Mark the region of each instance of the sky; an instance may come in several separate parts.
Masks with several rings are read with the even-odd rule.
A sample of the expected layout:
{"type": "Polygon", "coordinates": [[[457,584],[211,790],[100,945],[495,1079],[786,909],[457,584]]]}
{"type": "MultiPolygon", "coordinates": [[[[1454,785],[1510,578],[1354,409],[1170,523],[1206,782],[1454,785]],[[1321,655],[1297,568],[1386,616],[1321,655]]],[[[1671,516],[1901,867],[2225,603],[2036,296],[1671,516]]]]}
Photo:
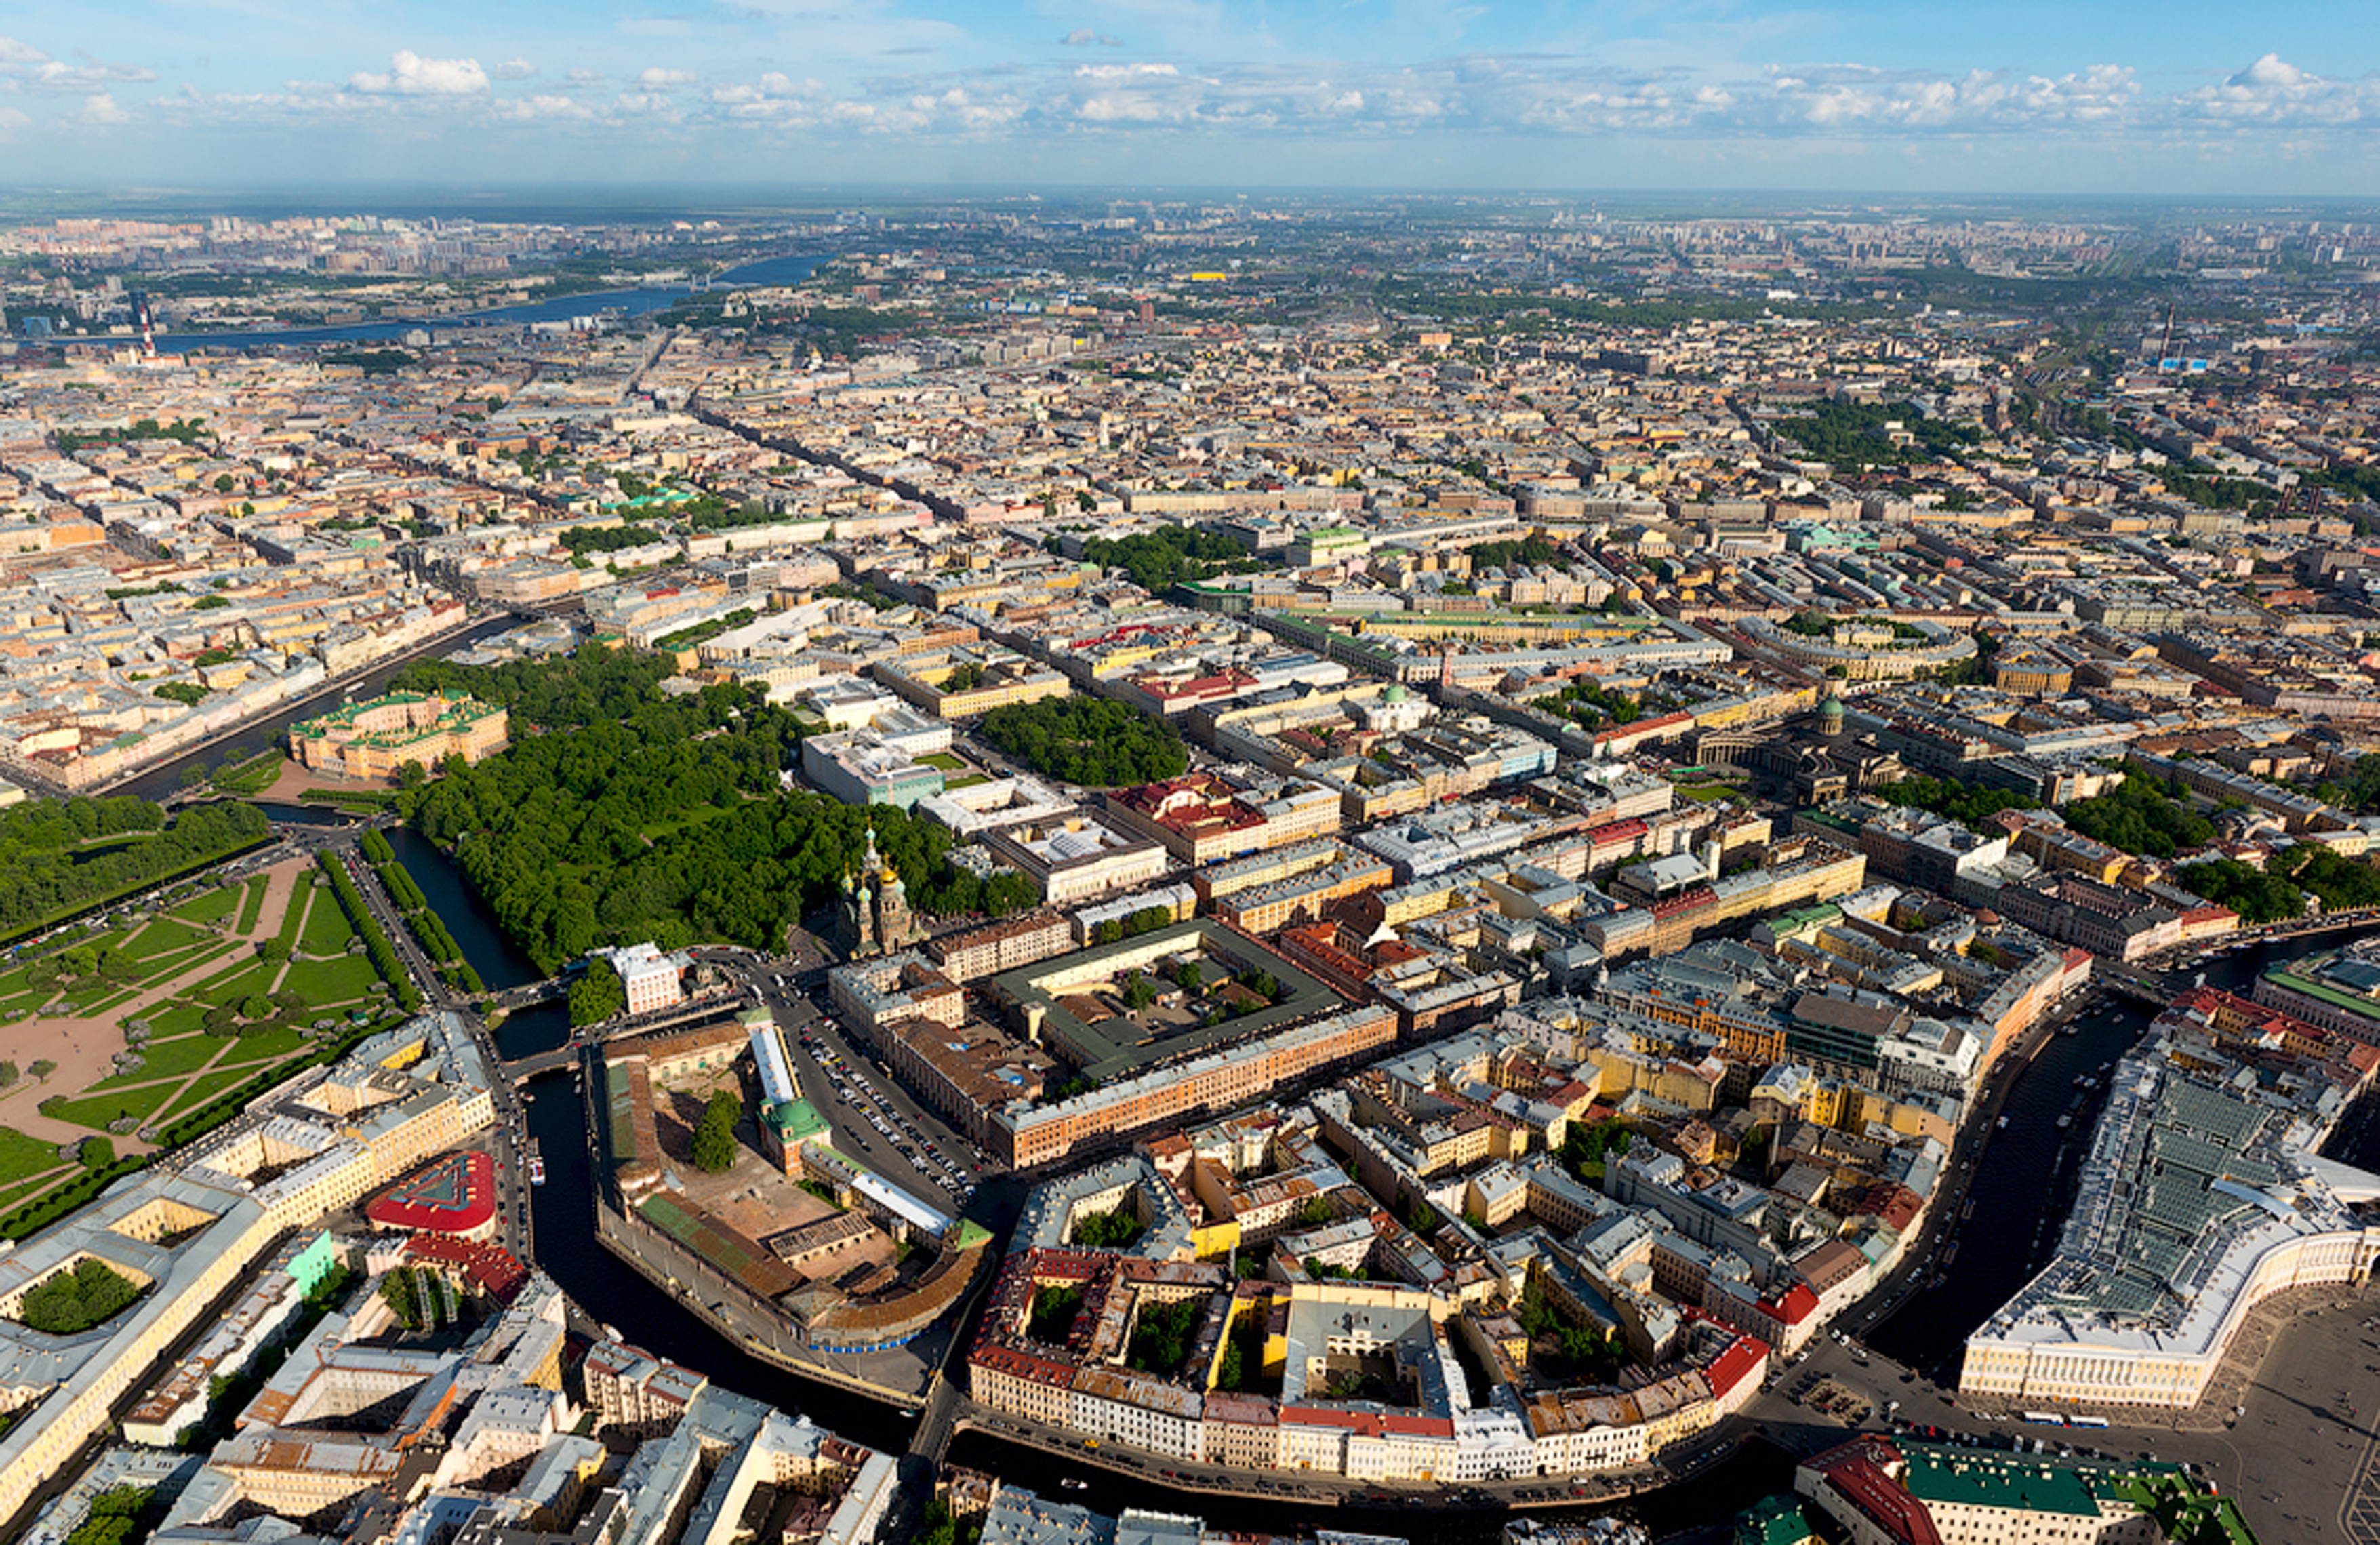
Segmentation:
{"type": "Polygon", "coordinates": [[[750,187],[892,184],[932,193],[1032,187],[1731,190],[2380,196],[2380,6],[2370,0],[2006,0],[1989,5],[1903,0],[1021,0],[1010,5],[934,0],[12,0],[0,9],[0,187],[77,189],[660,184],[750,187]]]}

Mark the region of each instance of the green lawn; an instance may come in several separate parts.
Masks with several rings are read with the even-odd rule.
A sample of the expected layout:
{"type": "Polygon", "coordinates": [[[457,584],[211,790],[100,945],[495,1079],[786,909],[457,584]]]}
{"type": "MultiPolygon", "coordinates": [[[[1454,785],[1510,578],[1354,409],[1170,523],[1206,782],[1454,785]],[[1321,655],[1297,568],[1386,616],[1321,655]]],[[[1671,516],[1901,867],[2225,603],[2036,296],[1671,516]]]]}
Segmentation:
{"type": "Polygon", "coordinates": [[[730,812],[729,809],[704,803],[685,812],[639,827],[640,834],[649,842],[656,842],[677,832],[714,820],[730,812]]]}
{"type": "Polygon", "coordinates": [[[921,763],[953,772],[963,771],[966,765],[957,758],[947,752],[935,752],[917,759],[921,763]]]}
{"type": "Polygon", "coordinates": [[[990,781],[985,774],[971,772],[963,776],[946,779],[944,787],[946,792],[963,789],[990,781]]]}
{"type": "Polygon", "coordinates": [[[195,994],[212,1005],[221,1006],[237,1003],[252,994],[268,992],[272,987],[273,976],[280,968],[252,959],[234,969],[218,975],[199,985],[195,994]]]}
{"type": "Polygon", "coordinates": [[[291,964],[281,986],[300,995],[317,1008],[363,998],[378,977],[368,957],[344,956],[320,961],[298,961],[291,964]]]}
{"type": "Polygon", "coordinates": [[[196,1072],[212,1060],[228,1042],[212,1036],[201,1034],[152,1041],[143,1052],[147,1065],[130,1075],[113,1075],[89,1087],[91,1091],[128,1087],[196,1072]]]}
{"type": "Polygon", "coordinates": [[[305,915],[310,904],[319,898],[320,904],[336,908],[336,898],[302,882],[291,893],[287,910],[282,921],[277,937],[284,943],[295,950],[305,915]]]}
{"type": "Polygon", "coordinates": [[[269,884],[269,876],[259,874],[247,882],[236,928],[242,935],[249,932],[257,925],[269,884]]]}
{"type": "Polygon", "coordinates": [[[43,1113],[56,1118],[103,1132],[111,1121],[128,1116],[143,1121],[179,1087],[170,1080],[138,1089],[115,1090],[54,1104],[43,1113]]]}
{"type": "Polygon", "coordinates": [[[286,760],[285,754],[277,750],[269,750],[240,763],[219,770],[212,780],[215,787],[222,792],[249,797],[261,794],[278,777],[286,760]]]}
{"type": "Polygon", "coordinates": [[[109,1012],[128,1004],[140,995],[137,990],[124,990],[112,992],[97,1000],[81,1004],[82,1012],[87,1015],[96,1015],[109,1012]]]}
{"type": "Polygon", "coordinates": [[[190,948],[201,943],[215,943],[217,938],[210,931],[167,915],[152,920],[122,946],[126,954],[145,962],[164,954],[190,948]]]}
{"type": "Polygon", "coordinates": [[[168,916],[194,924],[210,924],[223,922],[229,918],[240,904],[241,893],[237,887],[227,889],[219,886],[209,888],[197,896],[170,909],[168,916]]]}
{"type": "Polygon", "coordinates": [[[254,1064],[287,1056],[305,1048],[307,1040],[296,1031],[277,1029],[239,1038],[233,1042],[224,1060],[224,1067],[241,1066],[252,1076],[254,1064]]]}
{"type": "Polygon", "coordinates": [[[184,1001],[172,1001],[145,1016],[152,1027],[152,1045],[168,1039],[177,1039],[198,1033],[201,1029],[206,1010],[202,1005],[184,1001]]]}
{"type": "Polygon", "coordinates": [[[335,896],[329,896],[312,908],[304,924],[299,947],[304,953],[319,956],[341,956],[356,934],[343,909],[337,905],[335,896]]]}
{"type": "Polygon", "coordinates": [[[29,1137],[9,1127],[0,1126],[0,1183],[13,1184],[60,1165],[55,1144],[29,1137]]]}
{"type": "Polygon", "coordinates": [[[187,1092],[161,1111],[160,1115],[166,1119],[176,1119],[207,1104],[257,1075],[258,1069],[253,1065],[209,1072],[191,1083],[187,1092]]]}
{"type": "Polygon", "coordinates": [[[152,988],[217,957],[229,960],[237,951],[244,951],[249,947],[243,942],[226,941],[210,936],[206,941],[188,949],[152,958],[147,964],[147,971],[132,985],[140,989],[152,988]]]}
{"type": "Polygon", "coordinates": [[[0,1187],[0,1214],[5,1214],[53,1188],[62,1181],[84,1173],[84,1167],[78,1162],[58,1163],[52,1150],[53,1167],[51,1171],[20,1184],[0,1187]]]}

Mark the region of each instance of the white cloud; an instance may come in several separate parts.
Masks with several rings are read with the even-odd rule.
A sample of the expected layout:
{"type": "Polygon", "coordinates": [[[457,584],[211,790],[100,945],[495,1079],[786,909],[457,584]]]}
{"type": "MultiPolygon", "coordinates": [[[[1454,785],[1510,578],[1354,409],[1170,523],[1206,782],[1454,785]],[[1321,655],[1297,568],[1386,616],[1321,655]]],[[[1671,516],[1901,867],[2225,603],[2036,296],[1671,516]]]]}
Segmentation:
{"type": "Polygon", "coordinates": [[[600,83],[607,79],[603,72],[582,67],[575,67],[566,72],[565,79],[569,83],[583,85],[600,83]]]}
{"type": "Polygon", "coordinates": [[[1954,77],[1830,65],[1774,74],[1772,103],[1784,125],[1801,124],[1828,132],[1869,128],[1891,132],[1950,131],[1955,132],[2014,131],[2087,127],[2120,119],[2131,112],[2140,94],[2134,72],[2128,67],[2102,65],[2055,78],[1978,71],[1954,77]]]}
{"type": "Polygon", "coordinates": [[[527,96],[506,99],[494,103],[493,110],[498,118],[519,122],[545,119],[587,119],[593,116],[593,110],[577,99],[556,93],[539,93],[527,96]]]}
{"type": "Polygon", "coordinates": [[[495,79],[505,80],[521,80],[535,77],[539,72],[538,67],[528,60],[522,58],[514,58],[499,65],[492,73],[495,79]]]}
{"type": "Polygon", "coordinates": [[[99,61],[75,66],[58,60],[46,60],[28,69],[0,65],[0,76],[5,76],[10,89],[65,95],[88,95],[118,84],[154,81],[155,72],[142,67],[99,61]]]}
{"type": "Polygon", "coordinates": [[[0,64],[37,64],[48,60],[48,55],[12,37],[0,34],[0,64]]]}
{"type": "Polygon", "coordinates": [[[12,107],[0,107],[0,135],[30,127],[32,120],[30,116],[22,111],[12,107]]]}
{"type": "Polygon", "coordinates": [[[2380,82],[2335,80],[2320,77],[2269,53],[2218,84],[2180,94],[2172,103],[2178,118],[2201,125],[2344,126],[2367,123],[2380,117],[2380,82]]]}
{"type": "Polygon", "coordinates": [[[491,90],[488,76],[475,59],[430,59],[402,49],[392,56],[392,69],[385,73],[356,71],[347,82],[353,91],[368,94],[452,96],[481,94],[491,90]]]}
{"type": "Polygon", "coordinates": [[[655,67],[641,70],[637,78],[638,83],[648,88],[660,88],[692,83],[696,79],[694,72],[680,69],[655,67]]]}
{"type": "Polygon", "coordinates": [[[87,95],[80,115],[81,121],[87,124],[99,125],[119,124],[130,121],[130,116],[118,108],[111,94],[103,92],[87,95]]]}
{"type": "Polygon", "coordinates": [[[1075,47],[1098,46],[1106,47],[1121,47],[1121,40],[1088,28],[1076,28],[1059,40],[1063,46],[1075,47]]]}

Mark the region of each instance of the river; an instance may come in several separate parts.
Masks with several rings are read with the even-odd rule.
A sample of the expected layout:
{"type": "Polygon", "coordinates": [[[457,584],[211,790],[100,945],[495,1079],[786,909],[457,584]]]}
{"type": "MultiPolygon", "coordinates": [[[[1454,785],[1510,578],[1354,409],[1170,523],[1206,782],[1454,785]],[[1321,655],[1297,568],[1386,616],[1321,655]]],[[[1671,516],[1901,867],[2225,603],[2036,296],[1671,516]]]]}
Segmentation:
{"type": "Polygon", "coordinates": [[[340,681],[211,744],[174,757],[106,791],[160,801],[181,790],[182,772],[194,765],[214,770],[242,761],[273,748],[285,748],[285,731],[293,724],[320,714],[343,699],[374,697],[399,671],[423,659],[443,657],[478,641],[523,626],[521,620],[507,614],[492,617],[429,647],[369,670],[359,676],[340,681]]]}
{"type": "MultiPolygon", "coordinates": [[[[672,307],[693,293],[686,287],[648,288],[640,287],[590,292],[525,304],[423,317],[336,326],[159,334],[155,341],[159,352],[171,353],[205,349],[235,350],[261,347],[308,347],[344,342],[382,342],[398,338],[409,330],[464,327],[493,329],[614,312],[630,317],[672,307]]],[[[786,256],[756,262],[725,271],[713,282],[715,286],[770,286],[799,283],[830,259],[820,255],[786,256]]]]}
{"type": "MultiPolygon", "coordinates": [[[[1864,1339],[1879,1350],[1948,1385],[1956,1381],[1965,1339],[2046,1264],[2054,1252],[2107,1091],[2104,1078],[2087,1093],[2074,1087],[2077,1077],[2096,1075],[2136,1045],[2154,1016],[2131,1000],[2107,997],[2075,1022],[2076,1035],[2053,1035],[2020,1076],[2003,1109],[2008,1126],[1992,1134],[1969,1190],[1975,1210],[1958,1231],[1958,1254],[1942,1285],[1919,1291],[1864,1339]],[[2070,1111],[2072,1122],[2061,1131],[2056,1122],[2070,1111]]],[[[2182,987],[2202,971],[2207,985],[2249,997],[2256,977],[2273,963],[2329,950],[2353,935],[2257,944],[2217,955],[2202,968],[2169,973],[2170,984],[2182,987]]],[[[2361,1110],[2347,1122],[2331,1146],[2332,1156],[2365,1168],[2380,1167],[2380,1123],[2361,1110]]]]}
{"type": "MultiPolygon", "coordinates": [[[[2051,1035],[2010,1094],[2007,1128],[1991,1136],[1973,1190],[1977,1210],[1961,1232],[1960,1256],[1945,1286],[1922,1292],[1866,1339],[1897,1359],[1953,1378],[1962,1340],[2048,1259],[2102,1094],[2085,1096],[2066,1131],[2055,1125],[2075,1101],[2074,1078],[2119,1058],[2141,1036],[2149,1016],[2130,1004],[2106,1002],[2078,1019],[2075,1035],[2051,1035]]],[[[556,1074],[535,1084],[528,1125],[540,1142],[550,1178],[535,1199],[538,1262],[589,1313],[648,1350],[702,1371],[725,1387],[771,1402],[878,1448],[905,1450],[913,1425],[891,1408],[755,1361],[704,1325],[683,1305],[624,1268],[595,1238],[591,1199],[594,1193],[585,1109],[568,1077],[556,1074]]],[[[1027,1477],[1043,1494],[1111,1514],[1131,1506],[1198,1514],[1218,1528],[1247,1530],[1357,1529],[1401,1535],[1423,1545],[1472,1545],[1496,1539],[1502,1515],[1309,1506],[1181,1491],[970,1431],[953,1444],[952,1462],[1012,1477],[1027,1477]]],[[[1658,1537],[1726,1521],[1761,1497],[1791,1489],[1791,1456],[1757,1440],[1691,1483],[1623,1503],[1551,1511],[1547,1517],[1619,1510],[1643,1520],[1658,1537]]],[[[407,832],[391,839],[465,953],[492,986],[535,979],[535,969],[507,943],[444,854],[407,832]]],[[[2243,992],[2267,963],[2327,946],[2302,940],[2221,955],[2205,968],[2209,983],[2243,992]]],[[[558,1004],[512,1017],[498,1030],[506,1057],[560,1045],[567,1036],[566,1015],[558,1004]]],[[[2360,1150],[2343,1156],[2366,1164],[2380,1155],[2360,1150]]],[[[2380,1122],[2367,1143],[2380,1146],[2380,1122]]]]}

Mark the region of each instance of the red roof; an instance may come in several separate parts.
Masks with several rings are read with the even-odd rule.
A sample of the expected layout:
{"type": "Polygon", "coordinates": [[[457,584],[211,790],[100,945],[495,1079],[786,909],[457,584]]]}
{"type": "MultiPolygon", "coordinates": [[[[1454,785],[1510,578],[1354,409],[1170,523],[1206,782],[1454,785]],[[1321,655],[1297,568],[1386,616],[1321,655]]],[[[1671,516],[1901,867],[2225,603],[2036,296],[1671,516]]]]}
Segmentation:
{"type": "Polygon", "coordinates": [[[1884,1467],[1900,1459],[1897,1450],[1882,1439],[1871,1437],[1858,1440],[1804,1462],[1803,1467],[1817,1472],[1854,1508],[1876,1526],[1888,1538],[1903,1545],[1941,1545],[1941,1537],[1923,1502],[1907,1491],[1884,1467]]]}
{"type": "Polygon", "coordinates": [[[1715,1397],[1722,1399],[1744,1379],[1756,1376],[1769,1356],[1767,1344],[1754,1336],[1739,1335],[1705,1371],[1715,1397]]]}
{"type": "Polygon", "coordinates": [[[367,1219],[376,1225],[418,1233],[460,1235],[474,1233],[492,1223],[497,1206],[492,1156],[475,1150],[443,1156],[412,1174],[369,1204],[365,1210],[367,1219]]]}
{"type": "Polygon", "coordinates": [[[427,1234],[408,1240],[405,1252],[408,1259],[441,1263],[454,1267],[477,1291],[508,1304],[528,1278],[528,1269],[503,1246],[427,1234]]]}

